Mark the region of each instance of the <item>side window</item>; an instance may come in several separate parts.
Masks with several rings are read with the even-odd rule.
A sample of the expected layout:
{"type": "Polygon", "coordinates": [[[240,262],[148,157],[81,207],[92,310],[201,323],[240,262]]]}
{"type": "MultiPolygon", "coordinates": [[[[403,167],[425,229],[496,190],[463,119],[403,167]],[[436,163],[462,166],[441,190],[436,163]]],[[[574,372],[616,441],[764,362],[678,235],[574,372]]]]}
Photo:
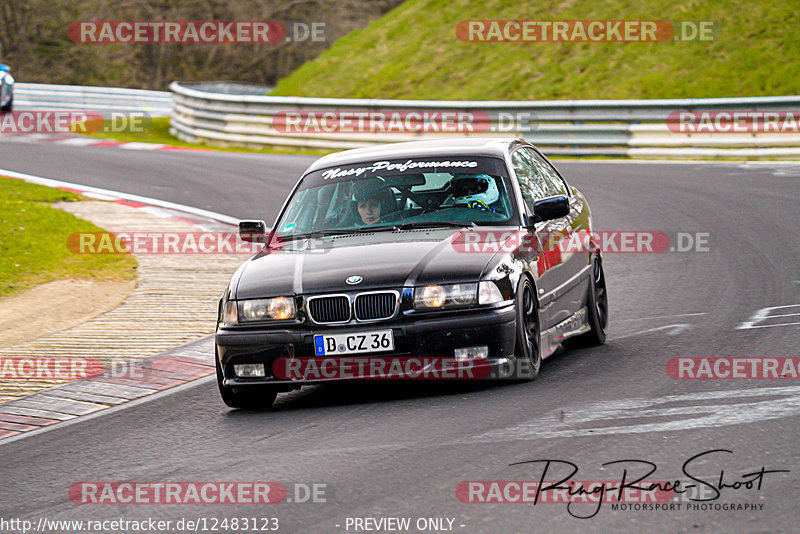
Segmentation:
{"type": "Polygon", "coordinates": [[[539,165],[535,164],[528,151],[523,148],[512,153],[512,163],[522,193],[523,199],[530,213],[533,213],[535,201],[544,198],[559,194],[552,186],[540,169],[539,165]]]}
{"type": "Polygon", "coordinates": [[[532,149],[526,148],[524,150],[531,159],[542,175],[548,183],[550,191],[553,191],[550,196],[561,194],[570,196],[569,191],[564,181],[547,161],[532,149]]]}

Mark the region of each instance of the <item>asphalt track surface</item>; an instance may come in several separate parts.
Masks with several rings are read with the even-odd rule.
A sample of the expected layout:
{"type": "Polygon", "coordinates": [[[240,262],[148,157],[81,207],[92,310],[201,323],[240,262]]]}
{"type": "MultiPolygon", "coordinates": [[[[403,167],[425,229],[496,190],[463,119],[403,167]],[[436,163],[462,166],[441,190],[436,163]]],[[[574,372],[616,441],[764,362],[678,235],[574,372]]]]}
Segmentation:
{"type": "MultiPolygon", "coordinates": [[[[234,411],[224,407],[211,380],[0,446],[0,514],[1,518],[102,519],[278,517],[281,532],[355,532],[347,518],[394,517],[454,519],[452,532],[476,533],[553,531],[752,532],[796,532],[799,477],[800,390],[795,380],[675,380],[666,375],[666,363],[672,357],[799,357],[800,325],[735,329],[760,308],[800,303],[800,246],[796,221],[800,220],[800,166],[775,164],[699,164],[560,162],[559,169],[590,198],[597,229],[708,232],[709,252],[605,255],[611,312],[608,343],[603,347],[569,350],[546,360],[536,382],[493,385],[478,383],[412,385],[407,383],[317,387],[279,396],[274,411],[234,411]],[[547,459],[569,461],[580,467],[573,480],[620,480],[622,465],[601,465],[615,460],[647,460],[659,468],[648,480],[682,480],[684,461],[711,449],[729,449],[690,462],[688,470],[706,482],[730,484],[763,467],[791,472],[765,474],[760,488],[724,488],[712,505],[757,504],[762,510],[686,510],[662,510],[616,511],[606,502],[594,517],[582,519],[570,515],[591,515],[597,505],[533,504],[465,504],[455,496],[459,482],[474,480],[539,480],[543,464],[510,464],[547,459]],[[255,481],[326,484],[327,503],[284,503],[273,505],[75,505],[67,494],[71,485],[81,481],[255,481]]],[[[0,143],[1,168],[179,202],[241,218],[263,217],[270,223],[297,175],[314,158],[222,153],[144,153],[103,148],[0,143]]],[[[642,464],[628,464],[630,478],[642,464]]]]}

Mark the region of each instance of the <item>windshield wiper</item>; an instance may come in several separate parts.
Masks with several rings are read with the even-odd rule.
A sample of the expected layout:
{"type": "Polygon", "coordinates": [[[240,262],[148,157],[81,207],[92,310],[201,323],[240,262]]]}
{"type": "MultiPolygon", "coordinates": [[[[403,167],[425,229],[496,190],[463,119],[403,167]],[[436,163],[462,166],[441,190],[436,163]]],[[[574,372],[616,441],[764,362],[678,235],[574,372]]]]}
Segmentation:
{"type": "Polygon", "coordinates": [[[389,231],[395,231],[400,229],[399,225],[394,224],[390,225],[383,225],[362,227],[355,230],[353,233],[367,233],[389,231]]]}
{"type": "Polygon", "coordinates": [[[298,239],[305,239],[336,235],[343,235],[357,233],[358,229],[331,229],[329,230],[322,230],[311,232],[294,234],[282,235],[276,237],[276,240],[281,241],[286,241],[298,239]]]}
{"type": "Polygon", "coordinates": [[[397,225],[397,229],[404,230],[430,228],[472,228],[478,225],[474,222],[462,222],[440,221],[422,221],[420,222],[408,222],[397,225]]]}
{"type": "Polygon", "coordinates": [[[366,233],[392,231],[397,231],[426,228],[456,228],[473,227],[478,226],[473,222],[468,222],[460,223],[445,221],[426,221],[422,222],[412,222],[398,223],[389,225],[367,226],[353,230],[353,233],[366,233]]]}

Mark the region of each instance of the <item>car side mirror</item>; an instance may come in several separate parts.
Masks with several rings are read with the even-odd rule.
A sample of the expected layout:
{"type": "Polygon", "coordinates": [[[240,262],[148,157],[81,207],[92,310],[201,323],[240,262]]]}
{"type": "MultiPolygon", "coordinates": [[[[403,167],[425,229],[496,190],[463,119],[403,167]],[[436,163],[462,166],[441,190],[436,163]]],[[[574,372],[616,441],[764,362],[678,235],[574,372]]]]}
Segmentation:
{"type": "Polygon", "coordinates": [[[239,222],[238,226],[239,230],[239,238],[244,241],[258,243],[266,242],[266,223],[262,220],[244,220],[239,222]]]}
{"type": "Polygon", "coordinates": [[[570,211],[569,198],[563,194],[539,200],[534,203],[534,215],[530,221],[532,223],[547,221],[567,216],[570,211]]]}

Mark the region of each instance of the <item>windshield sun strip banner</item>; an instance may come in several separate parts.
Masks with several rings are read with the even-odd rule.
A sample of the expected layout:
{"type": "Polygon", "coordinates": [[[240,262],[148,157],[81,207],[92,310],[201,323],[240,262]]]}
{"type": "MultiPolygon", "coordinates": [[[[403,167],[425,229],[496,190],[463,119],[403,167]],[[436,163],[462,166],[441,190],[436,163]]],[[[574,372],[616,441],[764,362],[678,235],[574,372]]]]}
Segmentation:
{"type": "Polygon", "coordinates": [[[427,173],[486,174],[493,176],[507,176],[504,161],[498,157],[452,155],[420,158],[410,158],[361,162],[352,164],[335,166],[310,172],[302,180],[301,189],[313,187],[338,180],[350,180],[376,177],[397,176],[427,173]]]}

